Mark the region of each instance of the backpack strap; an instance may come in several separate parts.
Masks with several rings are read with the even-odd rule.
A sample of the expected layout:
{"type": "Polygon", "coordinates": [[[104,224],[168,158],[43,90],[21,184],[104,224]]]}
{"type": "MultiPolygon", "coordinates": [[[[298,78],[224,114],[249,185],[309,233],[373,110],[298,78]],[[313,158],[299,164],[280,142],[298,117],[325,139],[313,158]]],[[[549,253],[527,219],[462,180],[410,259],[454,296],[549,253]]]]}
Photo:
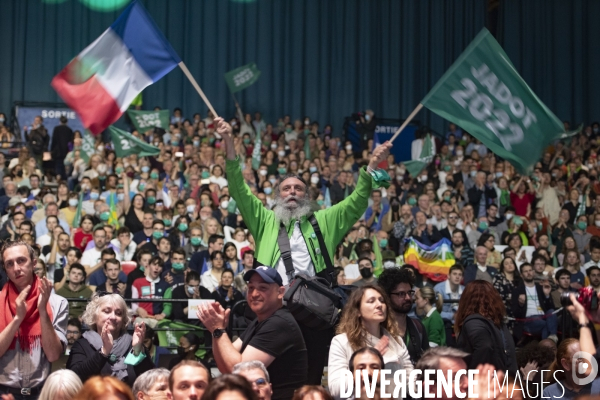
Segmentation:
{"type": "Polygon", "coordinates": [[[282,258],[286,269],[286,273],[288,277],[288,281],[291,282],[294,277],[294,270],[291,253],[291,247],[287,231],[283,223],[280,223],[280,226],[278,236],[278,243],[282,258]]]}
{"type": "Polygon", "coordinates": [[[321,254],[324,260],[326,267],[325,274],[326,272],[326,279],[331,283],[332,287],[337,287],[337,281],[334,277],[334,268],[327,248],[321,231],[317,220],[313,212],[308,218],[308,219],[311,224],[319,242],[319,245],[321,250],[321,254]]]}

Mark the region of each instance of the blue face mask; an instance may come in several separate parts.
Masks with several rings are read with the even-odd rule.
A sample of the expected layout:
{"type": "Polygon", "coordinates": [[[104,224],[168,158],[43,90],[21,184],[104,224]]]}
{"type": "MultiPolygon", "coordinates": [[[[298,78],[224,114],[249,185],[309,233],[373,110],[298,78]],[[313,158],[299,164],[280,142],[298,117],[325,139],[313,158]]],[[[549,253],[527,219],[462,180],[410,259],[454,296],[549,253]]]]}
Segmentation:
{"type": "Polygon", "coordinates": [[[263,190],[266,195],[270,195],[272,192],[272,188],[270,187],[265,187],[263,190]]]}
{"type": "Polygon", "coordinates": [[[144,173],[146,173],[150,171],[150,167],[146,166],[142,166],[144,167],[141,167],[141,171],[144,173]]]}
{"type": "Polygon", "coordinates": [[[117,197],[118,201],[123,201],[124,199],[124,193],[120,193],[116,195],[118,196],[117,197]]]}
{"type": "Polygon", "coordinates": [[[313,173],[317,171],[317,167],[310,167],[309,169],[310,173],[313,173]]]}
{"type": "Polygon", "coordinates": [[[93,200],[97,200],[99,198],[99,194],[97,192],[94,192],[90,193],[90,199],[93,200]]]}

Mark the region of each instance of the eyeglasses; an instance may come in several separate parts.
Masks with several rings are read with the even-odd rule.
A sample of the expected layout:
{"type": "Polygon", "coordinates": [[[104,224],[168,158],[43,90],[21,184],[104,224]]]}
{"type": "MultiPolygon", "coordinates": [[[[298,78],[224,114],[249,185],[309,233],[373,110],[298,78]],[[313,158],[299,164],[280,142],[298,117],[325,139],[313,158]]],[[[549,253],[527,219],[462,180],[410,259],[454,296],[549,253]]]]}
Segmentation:
{"type": "Polygon", "coordinates": [[[257,385],[257,387],[261,387],[266,385],[267,383],[266,379],[262,378],[259,378],[252,382],[253,383],[257,385]]]}
{"type": "Polygon", "coordinates": [[[75,331],[67,330],[67,334],[79,335],[77,334],[81,333],[79,331],[75,331]]]}
{"type": "Polygon", "coordinates": [[[407,294],[412,298],[414,296],[415,292],[414,290],[408,290],[410,291],[405,292],[407,291],[392,292],[389,294],[397,296],[401,298],[405,298],[407,294]]]}

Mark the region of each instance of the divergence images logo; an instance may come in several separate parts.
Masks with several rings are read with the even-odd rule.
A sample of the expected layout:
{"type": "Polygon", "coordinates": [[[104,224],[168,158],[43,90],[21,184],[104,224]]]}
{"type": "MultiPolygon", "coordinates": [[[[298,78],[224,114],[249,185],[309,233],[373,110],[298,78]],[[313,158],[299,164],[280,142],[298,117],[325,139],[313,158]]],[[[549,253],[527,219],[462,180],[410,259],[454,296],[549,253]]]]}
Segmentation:
{"type": "Polygon", "coordinates": [[[571,371],[574,383],[578,385],[585,385],[593,381],[596,377],[598,373],[598,364],[595,358],[590,354],[586,352],[580,351],[575,353],[572,359],[572,371],[571,371]],[[579,378],[578,375],[582,376],[583,374],[584,378],[579,378]]]}

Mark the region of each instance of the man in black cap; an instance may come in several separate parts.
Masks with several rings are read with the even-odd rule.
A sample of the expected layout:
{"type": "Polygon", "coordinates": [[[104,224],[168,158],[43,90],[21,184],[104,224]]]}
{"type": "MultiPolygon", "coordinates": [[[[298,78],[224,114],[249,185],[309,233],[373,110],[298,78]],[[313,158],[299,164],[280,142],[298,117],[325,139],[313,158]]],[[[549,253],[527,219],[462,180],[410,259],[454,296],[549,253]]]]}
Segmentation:
{"type": "Polygon", "coordinates": [[[229,318],[230,309],[224,310],[218,302],[205,304],[199,307],[197,315],[207,329],[213,336],[213,354],[219,370],[222,374],[231,373],[235,365],[241,362],[259,360],[266,366],[271,379],[274,400],[293,398],[294,390],[306,384],[307,378],[308,358],[306,348],[300,328],[290,312],[281,305],[285,291],[280,274],[273,268],[262,266],[245,273],[244,279],[247,283],[247,303],[257,317],[233,344],[225,332],[229,318]]]}

